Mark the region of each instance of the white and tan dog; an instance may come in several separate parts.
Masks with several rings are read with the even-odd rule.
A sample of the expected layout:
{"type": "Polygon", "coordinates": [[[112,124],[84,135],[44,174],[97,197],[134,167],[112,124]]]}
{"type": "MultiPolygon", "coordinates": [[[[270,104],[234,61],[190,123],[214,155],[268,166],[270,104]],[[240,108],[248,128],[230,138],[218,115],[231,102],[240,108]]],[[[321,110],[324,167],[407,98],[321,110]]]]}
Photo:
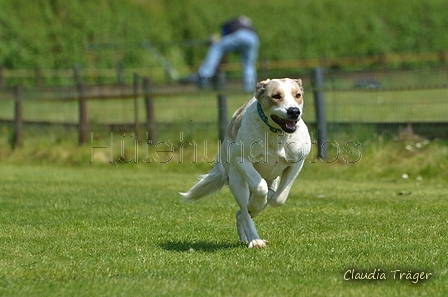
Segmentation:
{"type": "Polygon", "coordinates": [[[249,248],[266,246],[266,241],[261,239],[257,232],[252,218],[256,216],[269,205],[275,207],[282,206],[286,201],[292,185],[302,168],[306,157],[309,153],[311,148],[311,142],[307,127],[301,118],[303,110],[303,89],[301,79],[284,79],[263,80],[257,84],[254,98],[247,102],[235,112],[227,127],[226,135],[221,147],[218,159],[212,170],[187,192],[181,194],[185,201],[197,200],[218,190],[227,183],[240,208],[236,214],[237,229],[241,241],[247,242],[249,248]]]}

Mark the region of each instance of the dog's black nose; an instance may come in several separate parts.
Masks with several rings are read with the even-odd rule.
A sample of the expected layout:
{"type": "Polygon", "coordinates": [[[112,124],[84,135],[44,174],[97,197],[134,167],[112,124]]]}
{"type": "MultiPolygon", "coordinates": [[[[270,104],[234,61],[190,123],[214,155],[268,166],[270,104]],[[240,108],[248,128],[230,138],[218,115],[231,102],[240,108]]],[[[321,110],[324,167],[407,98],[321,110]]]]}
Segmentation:
{"type": "Polygon", "coordinates": [[[299,118],[300,114],[300,109],[296,107],[291,107],[287,109],[287,114],[290,119],[295,120],[299,118]]]}

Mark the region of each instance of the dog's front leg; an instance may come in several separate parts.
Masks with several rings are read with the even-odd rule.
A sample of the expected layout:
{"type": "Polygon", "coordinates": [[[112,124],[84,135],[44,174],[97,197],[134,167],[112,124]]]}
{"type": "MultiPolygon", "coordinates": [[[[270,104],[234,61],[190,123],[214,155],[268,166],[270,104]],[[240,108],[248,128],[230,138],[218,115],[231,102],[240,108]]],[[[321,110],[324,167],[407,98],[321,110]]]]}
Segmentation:
{"type": "Polygon", "coordinates": [[[252,217],[257,216],[267,205],[268,186],[267,183],[255,169],[252,163],[247,159],[243,158],[241,162],[236,162],[233,164],[237,171],[243,178],[247,182],[250,192],[250,197],[248,203],[248,210],[252,217]]]}
{"type": "Polygon", "coordinates": [[[301,170],[304,163],[304,159],[299,162],[295,163],[287,168],[283,171],[277,191],[270,191],[268,197],[268,204],[274,207],[278,207],[284,205],[288,197],[291,188],[294,182],[301,170]]]}

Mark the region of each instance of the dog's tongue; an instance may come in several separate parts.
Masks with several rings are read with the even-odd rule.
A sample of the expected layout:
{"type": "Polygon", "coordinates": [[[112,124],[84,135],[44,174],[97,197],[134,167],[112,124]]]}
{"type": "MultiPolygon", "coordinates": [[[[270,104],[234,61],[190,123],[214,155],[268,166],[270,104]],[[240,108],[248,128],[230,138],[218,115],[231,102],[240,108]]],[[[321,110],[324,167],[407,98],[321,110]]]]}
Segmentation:
{"type": "Polygon", "coordinates": [[[297,121],[295,121],[285,120],[286,126],[286,127],[290,129],[294,129],[297,123],[297,121]]]}

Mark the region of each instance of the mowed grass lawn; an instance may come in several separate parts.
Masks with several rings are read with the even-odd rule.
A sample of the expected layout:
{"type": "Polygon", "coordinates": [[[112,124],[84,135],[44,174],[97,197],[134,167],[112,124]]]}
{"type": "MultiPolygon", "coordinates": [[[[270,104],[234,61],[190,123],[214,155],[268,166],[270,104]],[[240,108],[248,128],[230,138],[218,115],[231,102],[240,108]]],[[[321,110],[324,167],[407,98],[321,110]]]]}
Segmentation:
{"type": "Polygon", "coordinates": [[[75,166],[35,165],[15,165],[7,163],[0,166],[0,296],[446,296],[448,292],[448,211],[448,191],[443,181],[404,179],[352,179],[347,168],[340,172],[327,164],[308,164],[296,183],[285,206],[277,209],[270,208],[255,219],[260,235],[270,241],[265,249],[249,249],[238,242],[234,219],[236,205],[228,190],[194,203],[184,204],[176,192],[188,189],[196,180],[197,174],[206,172],[206,167],[193,164],[105,165],[88,164],[75,166]],[[352,280],[352,268],[355,276],[358,272],[373,273],[378,278],[383,273],[387,280],[352,280]],[[408,270],[413,278],[419,272],[428,273],[429,280],[406,280],[408,270]]]}

